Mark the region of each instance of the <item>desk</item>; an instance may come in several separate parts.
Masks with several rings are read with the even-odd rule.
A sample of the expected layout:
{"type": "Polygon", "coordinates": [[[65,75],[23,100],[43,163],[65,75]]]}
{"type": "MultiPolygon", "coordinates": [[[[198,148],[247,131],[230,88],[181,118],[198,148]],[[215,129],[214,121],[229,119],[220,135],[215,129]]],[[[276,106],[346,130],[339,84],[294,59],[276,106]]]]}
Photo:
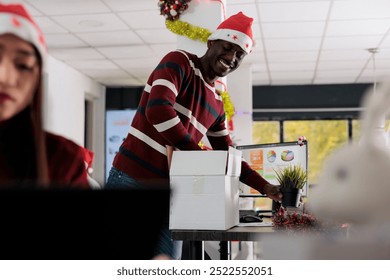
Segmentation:
{"type": "Polygon", "coordinates": [[[172,230],[172,239],[177,240],[190,241],[190,255],[192,259],[202,259],[202,241],[220,241],[220,251],[221,259],[225,260],[229,259],[229,251],[230,241],[258,241],[261,235],[273,233],[275,231],[273,227],[237,227],[237,226],[227,230],[172,230]]]}

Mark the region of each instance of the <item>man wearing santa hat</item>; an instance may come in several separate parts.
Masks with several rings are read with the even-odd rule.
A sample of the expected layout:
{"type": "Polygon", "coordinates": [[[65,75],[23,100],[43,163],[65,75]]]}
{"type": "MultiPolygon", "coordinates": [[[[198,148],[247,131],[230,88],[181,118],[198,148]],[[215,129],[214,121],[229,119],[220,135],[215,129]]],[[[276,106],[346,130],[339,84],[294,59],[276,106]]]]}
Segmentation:
{"type": "MultiPolygon", "coordinates": [[[[208,39],[206,52],[201,58],[182,50],[172,51],[165,56],[151,74],[144,89],[136,114],[130,127],[128,135],[118,151],[112,166],[106,187],[139,186],[151,179],[169,181],[169,158],[172,149],[181,150],[201,150],[199,143],[205,135],[214,150],[227,150],[233,144],[225,124],[225,114],[221,96],[216,92],[214,83],[218,78],[226,76],[238,68],[246,55],[250,53],[253,47],[252,30],[252,19],[240,12],[223,21],[208,39]]],[[[269,183],[250,167],[246,162],[242,162],[242,169],[240,180],[271,199],[280,201],[282,196],[278,187],[269,183]]],[[[162,245],[157,253],[168,255],[175,259],[180,254],[180,250],[175,252],[167,223],[167,229],[164,233],[162,245]]]]}

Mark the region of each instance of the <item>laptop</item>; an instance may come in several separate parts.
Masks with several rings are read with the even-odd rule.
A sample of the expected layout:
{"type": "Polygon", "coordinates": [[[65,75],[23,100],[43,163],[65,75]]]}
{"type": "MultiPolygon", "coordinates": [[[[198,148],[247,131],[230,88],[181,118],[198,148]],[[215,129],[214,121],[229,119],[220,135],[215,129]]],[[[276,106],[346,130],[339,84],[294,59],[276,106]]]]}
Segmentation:
{"type": "Polygon", "coordinates": [[[153,258],[160,230],[163,223],[168,223],[170,189],[165,186],[157,186],[134,189],[69,190],[61,188],[54,188],[50,190],[42,190],[38,188],[6,189],[0,189],[0,259],[5,260],[112,260],[140,260],[153,258]]]}

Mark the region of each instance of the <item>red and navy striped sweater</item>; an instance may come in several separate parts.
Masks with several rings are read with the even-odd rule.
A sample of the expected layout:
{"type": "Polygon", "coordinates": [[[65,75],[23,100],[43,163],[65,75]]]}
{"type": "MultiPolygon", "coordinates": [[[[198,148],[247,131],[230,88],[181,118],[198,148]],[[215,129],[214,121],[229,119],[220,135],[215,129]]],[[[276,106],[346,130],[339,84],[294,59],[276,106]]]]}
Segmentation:
{"type": "MultiPolygon", "coordinates": [[[[165,56],[151,74],[144,89],[137,111],[129,130],[128,136],[122,144],[113,162],[113,166],[139,181],[147,180],[168,179],[169,175],[166,145],[173,146],[178,150],[201,150],[198,144],[205,134],[214,150],[227,150],[232,144],[228,131],[225,125],[225,114],[221,97],[215,90],[214,85],[210,85],[203,79],[200,60],[197,56],[180,50],[169,53],[165,56]]],[[[263,187],[267,182],[256,172],[251,169],[247,163],[243,162],[240,180],[245,183],[263,193],[263,187]]]]}

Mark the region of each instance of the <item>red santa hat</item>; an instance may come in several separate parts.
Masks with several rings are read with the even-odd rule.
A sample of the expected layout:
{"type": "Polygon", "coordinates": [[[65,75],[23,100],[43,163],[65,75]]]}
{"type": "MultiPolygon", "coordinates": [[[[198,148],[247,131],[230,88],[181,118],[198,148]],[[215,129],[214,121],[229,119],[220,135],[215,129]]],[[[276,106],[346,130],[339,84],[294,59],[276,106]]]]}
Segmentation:
{"type": "Polygon", "coordinates": [[[233,15],[224,21],[218,26],[216,31],[211,34],[208,40],[224,40],[239,45],[247,54],[251,52],[254,45],[253,37],[252,32],[252,28],[253,18],[247,17],[241,12],[233,15]]]}
{"type": "Polygon", "coordinates": [[[86,148],[82,147],[83,151],[84,160],[88,174],[92,174],[93,170],[92,166],[94,157],[94,152],[86,148]]]}
{"type": "Polygon", "coordinates": [[[39,27],[33,19],[27,10],[22,5],[18,4],[9,4],[9,5],[0,3],[0,36],[7,33],[15,35],[28,42],[34,45],[38,51],[43,61],[44,61],[47,53],[46,45],[43,33],[39,27]]]}

